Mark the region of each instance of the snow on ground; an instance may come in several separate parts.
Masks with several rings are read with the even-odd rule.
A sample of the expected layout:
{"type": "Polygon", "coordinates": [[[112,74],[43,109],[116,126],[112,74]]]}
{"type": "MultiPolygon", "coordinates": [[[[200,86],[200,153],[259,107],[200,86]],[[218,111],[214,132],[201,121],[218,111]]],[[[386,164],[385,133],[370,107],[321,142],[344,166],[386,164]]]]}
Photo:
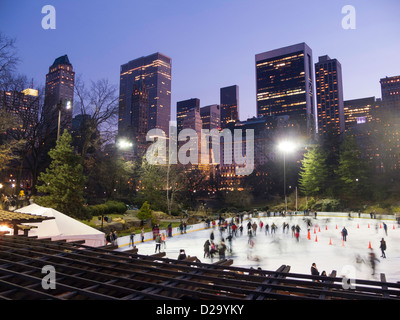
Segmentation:
{"type": "MultiPolygon", "coordinates": [[[[294,216],[290,217],[267,217],[251,218],[252,222],[256,222],[258,226],[260,220],[265,224],[275,223],[278,227],[275,235],[267,234],[258,227],[253,248],[248,244],[247,227],[248,220],[243,221],[243,234],[236,237],[232,240],[232,254],[227,250],[226,259],[233,259],[233,266],[260,268],[266,270],[275,270],[284,264],[291,267],[290,272],[295,273],[310,274],[311,264],[315,262],[319,271],[325,270],[328,276],[333,270],[337,270],[337,276],[345,276],[355,279],[380,280],[380,273],[385,273],[387,282],[395,282],[400,281],[400,249],[398,245],[400,241],[400,230],[394,220],[384,220],[361,218],[348,219],[347,217],[330,216],[306,217],[311,219],[313,225],[310,230],[310,239],[308,239],[307,226],[302,216],[294,216]],[[292,235],[291,228],[287,233],[282,230],[283,222],[289,223],[290,227],[294,225],[299,225],[301,229],[298,243],[292,235]],[[369,242],[379,261],[376,265],[375,275],[372,275],[372,270],[368,262],[369,242]],[[380,241],[383,237],[387,243],[386,259],[381,258],[380,241]],[[342,241],[341,232],[344,226],[348,231],[347,241],[342,241]],[[365,262],[356,262],[356,255],[362,258],[365,262]],[[383,221],[387,226],[387,236],[384,230],[383,221]],[[258,261],[253,260],[258,257],[258,261]]],[[[160,250],[166,252],[166,257],[174,259],[178,257],[180,249],[185,249],[187,255],[196,256],[202,263],[212,263],[219,260],[218,253],[213,259],[204,257],[203,245],[213,230],[215,237],[214,244],[220,244],[221,234],[217,227],[174,236],[166,239],[166,247],[160,250]]],[[[142,243],[135,243],[138,249],[138,253],[149,255],[155,253],[155,241],[150,240],[142,243]]],[[[224,232],[221,236],[225,238],[228,234],[224,232]]],[[[229,248],[229,243],[225,240],[226,244],[229,248]]]]}

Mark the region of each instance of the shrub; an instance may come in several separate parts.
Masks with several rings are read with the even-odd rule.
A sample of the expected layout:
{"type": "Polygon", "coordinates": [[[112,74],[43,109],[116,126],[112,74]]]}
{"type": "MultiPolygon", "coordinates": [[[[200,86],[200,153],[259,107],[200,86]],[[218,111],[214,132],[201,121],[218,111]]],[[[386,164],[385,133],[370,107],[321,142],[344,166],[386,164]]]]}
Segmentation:
{"type": "Polygon", "coordinates": [[[137,214],[137,217],[142,220],[152,219],[152,223],[154,223],[153,214],[152,210],[150,209],[150,205],[145,201],[140,209],[137,214]]]}

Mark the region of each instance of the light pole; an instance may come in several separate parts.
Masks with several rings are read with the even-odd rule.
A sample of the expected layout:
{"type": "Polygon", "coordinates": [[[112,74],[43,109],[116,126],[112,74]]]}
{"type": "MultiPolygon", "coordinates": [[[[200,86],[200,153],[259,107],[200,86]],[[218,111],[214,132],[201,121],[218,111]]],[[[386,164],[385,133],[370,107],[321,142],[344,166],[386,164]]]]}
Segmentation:
{"type": "Polygon", "coordinates": [[[279,142],[278,149],[283,152],[283,156],[284,176],[284,194],[285,208],[285,212],[287,212],[287,204],[286,185],[286,153],[294,151],[296,146],[295,145],[293,142],[286,140],[279,142]]]}
{"type": "MultiPolygon", "coordinates": [[[[60,135],[61,117],[61,112],[63,103],[61,100],[58,104],[58,112],[59,110],[58,119],[58,123],[57,138],[57,142],[59,139],[60,135]]],[[[71,109],[71,101],[66,101],[65,104],[65,109],[67,110],[71,109]]]]}

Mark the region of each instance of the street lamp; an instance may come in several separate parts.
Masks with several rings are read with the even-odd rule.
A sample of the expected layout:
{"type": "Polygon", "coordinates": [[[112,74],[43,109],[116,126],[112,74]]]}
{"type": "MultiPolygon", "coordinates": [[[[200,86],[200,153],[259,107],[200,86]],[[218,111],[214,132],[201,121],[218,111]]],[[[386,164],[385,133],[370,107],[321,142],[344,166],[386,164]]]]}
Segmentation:
{"type": "Polygon", "coordinates": [[[287,140],[283,140],[278,144],[278,148],[283,154],[284,175],[284,190],[285,208],[285,212],[287,212],[287,204],[286,185],[286,153],[288,153],[293,152],[296,148],[296,147],[295,143],[292,142],[287,140]]]}
{"type": "MultiPolygon", "coordinates": [[[[61,117],[61,112],[63,103],[61,100],[58,105],[58,109],[59,113],[58,118],[58,123],[57,138],[57,142],[59,139],[60,135],[61,117]]],[[[65,104],[65,109],[67,110],[71,109],[72,105],[71,106],[71,101],[66,101],[65,104]]]]}

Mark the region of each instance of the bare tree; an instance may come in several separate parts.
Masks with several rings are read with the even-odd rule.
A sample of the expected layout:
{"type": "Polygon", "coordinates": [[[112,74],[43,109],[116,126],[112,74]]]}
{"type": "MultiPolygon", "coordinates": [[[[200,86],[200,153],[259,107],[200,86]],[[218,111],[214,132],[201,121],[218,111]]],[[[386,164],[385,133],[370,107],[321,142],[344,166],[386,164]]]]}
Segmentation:
{"type": "Polygon", "coordinates": [[[19,76],[20,77],[15,77],[14,73],[16,69],[16,67],[20,60],[17,55],[17,51],[15,45],[16,40],[8,37],[4,35],[4,34],[0,32],[0,90],[12,90],[14,85],[22,80],[23,77],[19,76]]]}
{"type": "Polygon", "coordinates": [[[75,81],[75,104],[79,109],[85,123],[81,126],[82,130],[81,135],[81,155],[84,160],[88,152],[89,148],[100,146],[102,142],[108,139],[115,133],[118,111],[118,101],[117,88],[109,83],[107,79],[103,79],[96,81],[91,81],[91,85],[89,89],[86,88],[81,76],[78,76],[75,81]],[[102,134],[100,135],[100,130],[102,134]]]}

